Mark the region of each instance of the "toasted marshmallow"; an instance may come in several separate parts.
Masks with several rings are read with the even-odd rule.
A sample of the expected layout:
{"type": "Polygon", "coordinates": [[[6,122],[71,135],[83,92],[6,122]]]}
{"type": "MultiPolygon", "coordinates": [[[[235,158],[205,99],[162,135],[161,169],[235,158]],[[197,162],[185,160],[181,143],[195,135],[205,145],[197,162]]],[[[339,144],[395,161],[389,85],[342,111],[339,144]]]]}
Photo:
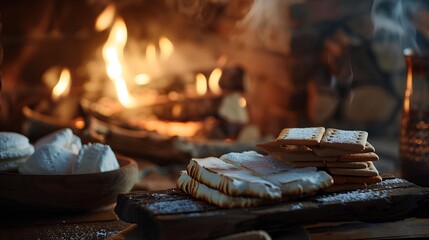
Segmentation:
{"type": "Polygon", "coordinates": [[[65,128],[54,132],[39,139],[35,144],[35,148],[37,149],[44,145],[49,144],[55,144],[63,147],[67,149],[76,154],[78,154],[80,149],[82,146],[81,139],[77,136],[73,134],[72,130],[68,128],[65,128]]]}
{"type": "Polygon", "coordinates": [[[95,173],[109,171],[114,170],[119,168],[119,164],[117,160],[115,155],[112,150],[108,145],[98,143],[92,144],[84,145],[79,152],[72,170],[72,174],[95,173]]]}
{"type": "Polygon", "coordinates": [[[55,144],[45,144],[36,149],[33,155],[30,156],[21,167],[18,171],[22,174],[29,174],[42,175],[46,174],[50,175],[59,174],[71,174],[72,170],[72,166],[76,156],[73,152],[59,145],[55,144]]]}

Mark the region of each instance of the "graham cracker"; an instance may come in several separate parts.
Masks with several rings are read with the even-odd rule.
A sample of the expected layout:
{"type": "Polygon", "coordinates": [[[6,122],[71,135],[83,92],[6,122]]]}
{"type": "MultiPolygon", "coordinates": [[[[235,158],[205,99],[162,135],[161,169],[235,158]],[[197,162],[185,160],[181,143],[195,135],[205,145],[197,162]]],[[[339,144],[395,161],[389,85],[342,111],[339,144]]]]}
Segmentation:
{"type": "Polygon", "coordinates": [[[329,148],[317,146],[311,146],[312,151],[317,155],[321,157],[338,156],[356,153],[362,153],[375,152],[375,148],[368,142],[367,141],[364,148],[362,151],[358,152],[351,150],[339,149],[333,148],[329,148]]]}
{"type": "Polygon", "coordinates": [[[378,175],[377,176],[367,177],[348,176],[340,175],[332,175],[335,184],[340,184],[363,183],[370,184],[377,183],[382,181],[382,177],[378,175]]]}
{"type": "Polygon", "coordinates": [[[293,162],[302,161],[310,161],[308,162],[319,161],[336,162],[338,158],[334,157],[320,157],[316,155],[313,152],[309,151],[311,152],[294,153],[284,152],[278,152],[271,154],[277,159],[283,161],[293,162]]]}
{"type": "Polygon", "coordinates": [[[358,169],[363,169],[368,168],[368,162],[325,162],[326,166],[329,168],[341,168],[358,169]]]}
{"type": "Polygon", "coordinates": [[[328,168],[328,171],[333,175],[355,176],[366,177],[371,177],[379,175],[379,174],[372,162],[368,162],[368,168],[362,169],[358,169],[338,168],[328,168]]]}
{"type": "Polygon", "coordinates": [[[311,161],[313,162],[305,161],[297,161],[295,162],[288,162],[294,167],[299,167],[297,168],[308,167],[314,167],[321,168],[326,166],[324,161],[311,161]]]}
{"type": "Polygon", "coordinates": [[[281,152],[282,150],[282,149],[281,145],[274,140],[272,141],[256,144],[256,147],[260,149],[269,154],[277,152],[281,152]]]}
{"type": "Polygon", "coordinates": [[[363,162],[372,161],[378,161],[379,159],[378,155],[377,154],[373,152],[368,152],[370,153],[360,153],[350,154],[338,156],[338,161],[342,161],[347,162],[349,161],[354,162],[360,162],[365,161],[363,162]]]}
{"type": "Polygon", "coordinates": [[[287,128],[283,129],[276,140],[278,142],[283,145],[302,145],[311,146],[318,145],[320,142],[325,131],[325,127],[312,127],[308,128],[287,128]]]}
{"type": "Polygon", "coordinates": [[[367,141],[368,133],[364,131],[350,130],[342,130],[330,128],[325,130],[325,132],[320,142],[320,147],[333,148],[348,150],[360,152],[360,151],[364,150],[367,141]]]}

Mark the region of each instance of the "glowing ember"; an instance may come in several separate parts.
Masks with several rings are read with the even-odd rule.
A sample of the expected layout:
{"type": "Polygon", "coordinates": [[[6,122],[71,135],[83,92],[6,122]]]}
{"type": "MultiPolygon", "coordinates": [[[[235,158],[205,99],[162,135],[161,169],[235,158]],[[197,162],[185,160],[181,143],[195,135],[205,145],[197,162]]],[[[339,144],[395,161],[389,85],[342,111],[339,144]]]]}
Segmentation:
{"type": "Polygon", "coordinates": [[[74,123],[75,128],[79,129],[83,129],[85,127],[85,123],[82,117],[80,117],[76,119],[74,123]]]}
{"type": "Polygon", "coordinates": [[[168,122],[157,120],[145,120],[140,123],[141,127],[142,127],[150,131],[155,131],[161,134],[169,136],[194,137],[198,131],[200,131],[203,127],[203,123],[201,122],[168,122]]]}
{"type": "Polygon", "coordinates": [[[215,94],[220,94],[222,91],[219,85],[219,81],[221,77],[222,73],[222,70],[219,68],[215,68],[210,75],[209,78],[208,82],[211,92],[215,94]]]}
{"type": "Polygon", "coordinates": [[[172,109],[172,115],[175,117],[181,116],[180,115],[182,111],[182,105],[180,104],[175,104],[172,109]]]}
{"type": "Polygon", "coordinates": [[[119,17],[115,22],[113,26],[108,39],[103,48],[103,57],[105,61],[106,65],[106,72],[110,79],[114,82],[118,99],[121,104],[125,107],[129,108],[134,106],[134,102],[129,94],[123,75],[123,64],[124,66],[123,52],[127,39],[127,29],[124,21],[119,17]]]}
{"type": "Polygon", "coordinates": [[[101,31],[105,30],[110,27],[113,22],[115,15],[116,10],[113,4],[109,4],[98,17],[95,24],[95,28],[96,30],[101,32],[101,31]]]}
{"type": "Polygon", "coordinates": [[[203,95],[207,93],[207,80],[205,76],[203,74],[199,73],[196,76],[196,91],[198,95],[203,95]]]}
{"type": "Polygon", "coordinates": [[[70,90],[71,80],[70,71],[67,69],[63,69],[61,72],[59,80],[52,90],[52,98],[53,100],[57,100],[62,96],[66,96],[69,94],[70,90]]]}

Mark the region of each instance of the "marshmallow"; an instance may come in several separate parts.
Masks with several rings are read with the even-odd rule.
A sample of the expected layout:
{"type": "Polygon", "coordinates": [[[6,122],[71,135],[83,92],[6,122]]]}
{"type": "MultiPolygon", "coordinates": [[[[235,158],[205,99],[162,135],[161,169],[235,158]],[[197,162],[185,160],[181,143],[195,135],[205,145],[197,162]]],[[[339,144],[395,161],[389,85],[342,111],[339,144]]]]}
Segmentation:
{"type": "Polygon", "coordinates": [[[49,144],[55,144],[63,147],[67,149],[76,154],[78,154],[79,151],[82,146],[81,139],[77,136],[73,134],[72,130],[68,128],[65,128],[54,132],[39,139],[35,144],[35,148],[37,149],[44,145],[49,144]]]}
{"type": "Polygon", "coordinates": [[[114,170],[119,168],[119,164],[117,160],[115,155],[112,150],[108,145],[98,143],[92,144],[84,145],[79,152],[72,170],[72,174],[94,173],[114,170]]]}
{"type": "Polygon", "coordinates": [[[71,170],[76,156],[73,152],[59,145],[55,144],[44,144],[36,149],[33,155],[31,155],[18,171],[22,174],[33,174],[37,175],[50,174],[71,174],[71,170]]]}
{"type": "Polygon", "coordinates": [[[34,148],[29,142],[28,138],[18,133],[10,132],[0,132],[0,171],[14,171],[18,170],[19,166],[34,152],[34,148]]]}

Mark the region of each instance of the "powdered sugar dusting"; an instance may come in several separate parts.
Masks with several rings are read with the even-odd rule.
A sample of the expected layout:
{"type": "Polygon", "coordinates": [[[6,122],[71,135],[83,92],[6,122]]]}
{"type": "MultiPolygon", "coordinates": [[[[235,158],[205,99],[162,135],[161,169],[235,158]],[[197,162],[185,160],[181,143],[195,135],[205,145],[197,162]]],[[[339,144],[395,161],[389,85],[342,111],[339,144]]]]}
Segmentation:
{"type": "Polygon", "coordinates": [[[398,184],[407,183],[407,181],[403,179],[399,178],[394,178],[392,179],[388,179],[384,180],[381,182],[374,184],[374,186],[388,186],[398,184]]]}
{"type": "Polygon", "coordinates": [[[42,227],[38,230],[34,232],[34,239],[42,240],[46,239],[57,240],[72,240],[101,239],[105,239],[117,235],[120,231],[120,229],[112,229],[111,230],[112,226],[106,226],[107,228],[100,227],[87,225],[76,225],[74,224],[70,225],[58,224],[57,228],[50,227],[50,228],[46,227],[42,227]]]}
{"type": "Polygon", "coordinates": [[[322,196],[316,199],[316,201],[324,203],[338,203],[336,202],[344,203],[366,201],[385,198],[388,196],[386,191],[382,191],[362,190],[358,190],[354,191],[342,193],[340,193],[324,196],[322,196]]]}
{"type": "Polygon", "coordinates": [[[278,139],[280,140],[284,139],[289,140],[287,139],[307,140],[318,139],[319,135],[320,135],[324,132],[324,128],[320,127],[315,127],[313,128],[287,128],[283,130],[282,131],[279,135],[278,139]]]}

